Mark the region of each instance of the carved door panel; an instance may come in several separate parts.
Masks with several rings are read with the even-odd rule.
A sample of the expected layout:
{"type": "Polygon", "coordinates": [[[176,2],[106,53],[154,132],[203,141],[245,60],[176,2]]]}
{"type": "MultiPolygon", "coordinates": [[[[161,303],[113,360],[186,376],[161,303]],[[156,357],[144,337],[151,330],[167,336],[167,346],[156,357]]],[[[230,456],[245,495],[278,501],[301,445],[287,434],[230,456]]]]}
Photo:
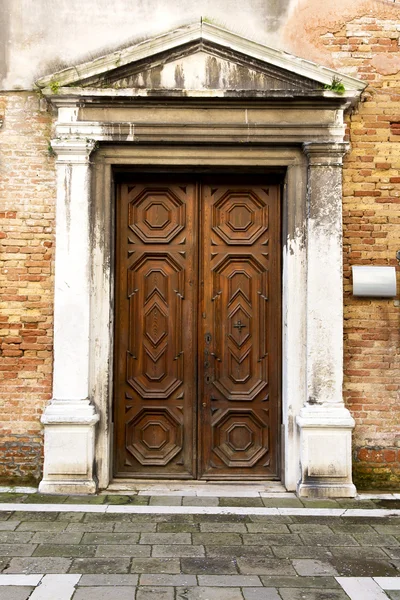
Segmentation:
{"type": "Polygon", "coordinates": [[[117,188],[117,212],[115,366],[115,472],[120,476],[191,478],[195,476],[195,457],[193,451],[193,436],[196,417],[196,364],[197,246],[196,226],[197,220],[197,189],[194,184],[172,185],[151,182],[139,184],[124,184],[117,188]]]}
{"type": "Polygon", "coordinates": [[[201,381],[200,439],[201,447],[200,478],[264,478],[278,475],[277,452],[280,375],[280,250],[279,199],[277,186],[231,185],[225,186],[202,186],[203,223],[201,237],[203,241],[201,281],[202,296],[201,343],[201,381]]]}
{"type": "Polygon", "coordinates": [[[277,456],[280,397],[280,207],[278,186],[245,185],[232,179],[225,186],[202,183],[171,184],[155,181],[119,185],[117,192],[117,206],[114,419],[115,437],[115,474],[120,477],[238,479],[276,478],[279,474],[277,456]]]}

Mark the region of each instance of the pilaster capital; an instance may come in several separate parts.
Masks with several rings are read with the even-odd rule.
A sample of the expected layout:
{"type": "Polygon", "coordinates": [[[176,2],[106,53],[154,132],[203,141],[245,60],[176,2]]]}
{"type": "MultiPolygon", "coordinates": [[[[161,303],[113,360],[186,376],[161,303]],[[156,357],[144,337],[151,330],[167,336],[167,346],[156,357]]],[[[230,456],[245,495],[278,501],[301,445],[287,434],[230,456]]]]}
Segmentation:
{"type": "Polygon", "coordinates": [[[310,167],[319,166],[341,166],[343,157],[350,149],[350,144],[346,142],[305,142],[302,147],[304,154],[306,154],[308,161],[310,167]]]}
{"type": "Polygon", "coordinates": [[[96,140],[87,138],[79,138],[64,137],[51,140],[51,146],[57,158],[57,163],[64,164],[89,164],[92,151],[96,148],[98,143],[96,140]]]}

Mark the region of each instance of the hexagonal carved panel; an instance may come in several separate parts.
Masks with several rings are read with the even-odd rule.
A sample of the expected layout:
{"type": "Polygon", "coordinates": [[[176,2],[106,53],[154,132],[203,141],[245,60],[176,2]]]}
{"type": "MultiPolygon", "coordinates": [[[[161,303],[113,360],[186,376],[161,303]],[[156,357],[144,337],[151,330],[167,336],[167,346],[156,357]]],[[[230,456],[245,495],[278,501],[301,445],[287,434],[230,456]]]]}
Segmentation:
{"type": "Polygon", "coordinates": [[[182,442],[183,436],[182,425],[172,412],[165,408],[144,408],[131,420],[126,423],[126,449],[130,453],[143,465],[167,465],[171,460],[182,448],[182,442]]]}
{"type": "Polygon", "coordinates": [[[213,424],[213,450],[218,457],[229,467],[251,467],[257,463],[268,451],[268,428],[254,412],[250,410],[246,411],[242,410],[226,410],[213,424]]]}
{"type": "Polygon", "coordinates": [[[145,243],[169,243],[185,226],[185,205],[175,192],[167,188],[146,188],[139,193],[129,204],[129,228],[145,243]]]}

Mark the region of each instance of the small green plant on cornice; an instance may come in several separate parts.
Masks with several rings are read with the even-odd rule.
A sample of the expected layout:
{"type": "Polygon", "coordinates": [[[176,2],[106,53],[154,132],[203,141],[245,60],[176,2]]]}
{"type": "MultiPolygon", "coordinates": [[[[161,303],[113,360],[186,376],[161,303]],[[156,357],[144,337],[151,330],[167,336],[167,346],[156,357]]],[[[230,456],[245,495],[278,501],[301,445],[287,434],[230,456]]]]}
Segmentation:
{"type": "Polygon", "coordinates": [[[329,90],[339,94],[342,95],[345,93],[345,87],[341,79],[335,76],[334,76],[330,84],[325,84],[324,87],[325,90],[329,90]]]}
{"type": "Polygon", "coordinates": [[[51,142],[48,143],[48,149],[47,147],[48,153],[48,155],[51,157],[55,157],[56,155],[56,154],[51,144],[51,142]]]}
{"type": "Polygon", "coordinates": [[[95,140],[90,138],[86,138],[86,144],[88,148],[91,145],[93,145],[92,151],[93,151],[97,150],[100,146],[100,144],[98,140],[95,140]]]}
{"type": "Polygon", "coordinates": [[[54,94],[58,94],[60,87],[60,82],[58,81],[51,81],[49,85],[49,87],[52,93],[54,94]]]}
{"type": "Polygon", "coordinates": [[[221,27],[225,26],[223,24],[212,18],[206,16],[202,16],[204,17],[201,17],[201,23],[206,23],[208,24],[217,26],[221,27]]]}
{"type": "Polygon", "coordinates": [[[43,99],[45,97],[43,93],[42,88],[41,88],[35,83],[33,87],[34,92],[36,93],[39,99],[43,99]]]}

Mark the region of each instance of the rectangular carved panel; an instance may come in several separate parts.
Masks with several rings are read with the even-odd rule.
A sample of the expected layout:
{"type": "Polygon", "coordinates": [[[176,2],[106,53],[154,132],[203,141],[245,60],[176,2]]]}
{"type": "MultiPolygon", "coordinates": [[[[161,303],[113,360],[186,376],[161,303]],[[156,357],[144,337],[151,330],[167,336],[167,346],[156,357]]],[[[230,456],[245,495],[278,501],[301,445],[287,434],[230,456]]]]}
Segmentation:
{"type": "Polygon", "coordinates": [[[196,346],[197,260],[197,237],[195,225],[197,210],[197,189],[195,184],[172,185],[150,181],[119,185],[117,192],[117,234],[115,338],[116,348],[114,397],[115,411],[115,473],[121,476],[189,478],[195,476],[195,458],[193,453],[194,429],[196,414],[196,346]]]}
{"type": "Polygon", "coordinates": [[[202,236],[203,240],[201,282],[202,295],[201,348],[201,413],[199,418],[201,441],[200,475],[205,478],[257,478],[278,476],[277,450],[280,398],[280,304],[281,288],[280,257],[280,203],[278,186],[260,186],[237,184],[233,181],[225,185],[202,185],[202,236]]]}

